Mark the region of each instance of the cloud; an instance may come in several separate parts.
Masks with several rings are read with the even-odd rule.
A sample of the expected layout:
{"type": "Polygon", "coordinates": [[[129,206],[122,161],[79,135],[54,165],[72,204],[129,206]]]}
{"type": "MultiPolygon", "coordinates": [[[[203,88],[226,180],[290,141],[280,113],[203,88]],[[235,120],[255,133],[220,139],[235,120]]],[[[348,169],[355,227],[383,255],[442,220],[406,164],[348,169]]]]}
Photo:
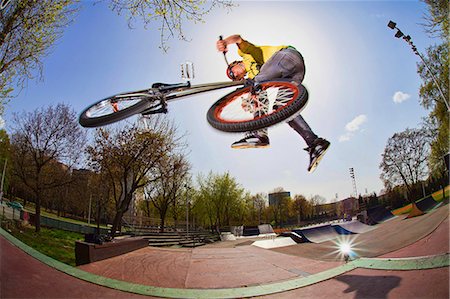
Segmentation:
{"type": "Polygon", "coordinates": [[[343,142],[351,140],[349,139],[354,135],[348,132],[345,134],[340,136],[339,138],[339,142],[343,142]]]}
{"type": "Polygon", "coordinates": [[[398,104],[403,102],[410,98],[410,95],[401,91],[397,91],[393,96],[393,101],[398,104]]]}
{"type": "Polygon", "coordinates": [[[0,129],[3,129],[5,125],[5,123],[4,119],[0,116],[0,129]]]}
{"type": "Polygon", "coordinates": [[[367,116],[363,114],[361,114],[348,123],[347,123],[345,127],[346,133],[340,136],[338,140],[341,142],[349,141],[354,135],[357,131],[362,131],[361,126],[363,124],[368,121],[367,120],[367,116]]]}
{"type": "Polygon", "coordinates": [[[349,132],[353,132],[358,131],[360,126],[367,121],[367,116],[363,114],[361,114],[353,119],[352,121],[346,124],[345,129],[349,132]]]}

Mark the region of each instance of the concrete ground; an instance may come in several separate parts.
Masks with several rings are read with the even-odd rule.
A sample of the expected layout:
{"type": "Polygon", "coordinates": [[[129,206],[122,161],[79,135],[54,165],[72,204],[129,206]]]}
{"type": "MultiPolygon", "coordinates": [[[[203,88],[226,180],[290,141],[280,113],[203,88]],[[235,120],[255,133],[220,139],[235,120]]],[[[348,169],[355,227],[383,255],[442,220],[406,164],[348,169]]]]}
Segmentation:
{"type": "Polygon", "coordinates": [[[268,250],[249,245],[251,240],[242,240],[218,243],[208,246],[191,249],[165,249],[148,247],[127,254],[75,268],[61,266],[59,271],[48,266],[49,262],[43,257],[44,263],[27,254],[6,240],[5,234],[0,238],[1,254],[1,273],[0,298],[135,298],[141,296],[112,289],[123,284],[132,287],[123,289],[160,296],[202,298],[225,297],[300,298],[449,298],[449,269],[448,264],[449,242],[449,210],[447,205],[428,214],[410,219],[399,217],[378,225],[376,229],[362,234],[352,235],[358,260],[345,265],[337,253],[335,242],[326,242],[319,244],[300,244],[268,250]],[[398,271],[401,267],[393,265],[396,258],[448,254],[437,263],[433,260],[430,267],[413,265],[417,259],[398,260],[414,270],[398,271]],[[372,265],[381,261],[388,264],[376,271],[372,265]],[[71,276],[66,273],[94,282],[94,284],[71,276]],[[360,257],[378,257],[383,259],[365,259],[360,257]],[[367,260],[371,266],[362,266],[367,260]],[[105,284],[113,288],[96,285],[105,284]],[[386,262],[387,257],[393,260],[386,262]]]}

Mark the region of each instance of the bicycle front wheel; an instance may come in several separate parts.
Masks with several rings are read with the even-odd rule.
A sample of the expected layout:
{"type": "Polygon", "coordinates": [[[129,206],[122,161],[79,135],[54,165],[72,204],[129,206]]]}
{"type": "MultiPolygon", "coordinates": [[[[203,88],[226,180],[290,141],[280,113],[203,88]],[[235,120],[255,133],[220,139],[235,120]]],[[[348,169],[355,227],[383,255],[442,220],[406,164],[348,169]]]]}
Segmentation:
{"type": "Polygon", "coordinates": [[[144,93],[126,93],[124,94],[118,94],[104,99],[86,108],[79,116],[79,122],[82,127],[95,127],[107,125],[124,119],[144,111],[152,105],[152,95],[144,93]]]}
{"type": "Polygon", "coordinates": [[[308,98],[308,94],[306,88],[301,84],[298,86],[287,81],[268,81],[260,84],[260,88],[256,95],[252,95],[250,87],[246,87],[240,88],[224,96],[211,106],[207,114],[207,120],[211,126],[221,131],[228,132],[241,132],[256,131],[276,124],[294,117],[303,109],[307,102],[308,98]]]}

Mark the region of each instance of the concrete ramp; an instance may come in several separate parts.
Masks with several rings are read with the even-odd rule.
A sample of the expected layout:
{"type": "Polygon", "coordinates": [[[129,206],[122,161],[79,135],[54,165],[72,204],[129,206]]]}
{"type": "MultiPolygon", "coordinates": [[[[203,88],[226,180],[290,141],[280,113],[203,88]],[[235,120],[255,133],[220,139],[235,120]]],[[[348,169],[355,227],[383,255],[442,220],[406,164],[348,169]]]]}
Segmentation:
{"type": "Polygon", "coordinates": [[[376,206],[378,207],[374,207],[367,210],[368,220],[369,218],[369,224],[374,225],[388,220],[394,217],[394,214],[383,206],[376,206]]]}
{"type": "Polygon", "coordinates": [[[298,244],[292,238],[288,237],[277,237],[277,238],[266,240],[259,240],[252,243],[253,246],[257,246],[258,247],[267,249],[276,248],[293,245],[298,244]]]}
{"type": "Polygon", "coordinates": [[[340,235],[330,224],[328,225],[321,226],[298,230],[294,230],[292,231],[298,234],[307,241],[310,242],[315,243],[319,243],[331,240],[336,238],[340,235]]]}
{"type": "Polygon", "coordinates": [[[356,234],[364,233],[371,230],[376,229],[374,228],[376,227],[367,225],[357,220],[354,220],[349,222],[345,222],[333,225],[336,230],[341,234],[340,231],[342,230],[356,234]]]}
{"type": "Polygon", "coordinates": [[[297,234],[296,232],[290,231],[288,232],[284,232],[280,235],[284,237],[289,237],[297,243],[301,243],[308,242],[304,240],[301,235],[297,234]]]}
{"type": "Polygon", "coordinates": [[[438,205],[438,201],[434,200],[432,196],[428,196],[420,200],[415,203],[418,209],[424,212],[430,211],[438,205]]]}

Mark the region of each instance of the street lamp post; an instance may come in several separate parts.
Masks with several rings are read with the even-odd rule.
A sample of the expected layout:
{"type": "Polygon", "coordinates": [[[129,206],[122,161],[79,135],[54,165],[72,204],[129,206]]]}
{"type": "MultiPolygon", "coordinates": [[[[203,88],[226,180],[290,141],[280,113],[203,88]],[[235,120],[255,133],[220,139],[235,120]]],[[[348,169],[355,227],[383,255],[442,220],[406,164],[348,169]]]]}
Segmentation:
{"type": "Polygon", "coordinates": [[[188,237],[189,235],[189,192],[190,188],[187,184],[185,187],[186,187],[186,233],[188,237]]]}
{"type": "Polygon", "coordinates": [[[418,51],[416,47],[413,43],[410,35],[406,35],[397,27],[395,22],[391,21],[390,20],[387,26],[391,29],[395,30],[396,29],[397,31],[395,35],[396,38],[403,38],[411,47],[414,53],[418,56],[419,56],[432,78],[434,83],[438,89],[440,95],[443,101],[446,106],[448,111],[450,111],[449,103],[448,102],[443,92],[437,79],[431,69],[426,62],[423,57],[418,51]]]}
{"type": "Polygon", "coordinates": [[[3,170],[0,186],[0,202],[3,202],[3,189],[5,176],[7,163],[7,159],[5,159],[4,169],[3,170]]]}
{"type": "Polygon", "coordinates": [[[354,168],[352,167],[353,168],[349,168],[350,174],[350,178],[351,176],[354,192],[356,198],[358,196],[357,191],[355,176],[354,172],[354,168]]]}

